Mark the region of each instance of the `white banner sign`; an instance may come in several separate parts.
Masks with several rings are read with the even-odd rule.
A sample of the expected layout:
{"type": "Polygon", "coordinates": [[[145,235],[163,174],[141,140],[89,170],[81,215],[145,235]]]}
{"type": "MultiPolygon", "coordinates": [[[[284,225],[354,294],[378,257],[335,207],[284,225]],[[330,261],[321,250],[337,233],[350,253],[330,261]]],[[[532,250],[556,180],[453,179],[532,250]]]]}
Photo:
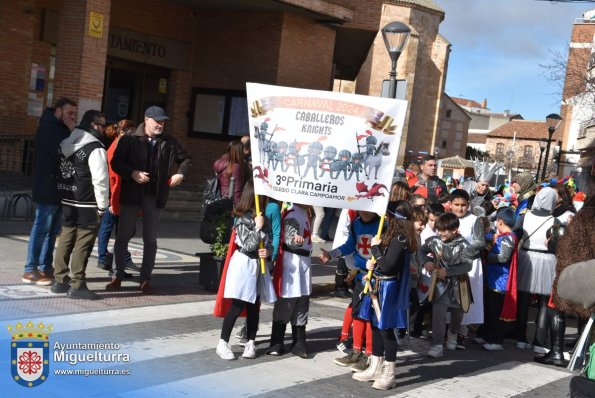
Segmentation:
{"type": "Polygon", "coordinates": [[[386,210],[407,107],[407,101],[340,93],[247,83],[248,112],[250,117],[251,147],[255,190],[257,194],[269,196],[281,201],[329,207],[372,211],[382,215],[386,210]]]}

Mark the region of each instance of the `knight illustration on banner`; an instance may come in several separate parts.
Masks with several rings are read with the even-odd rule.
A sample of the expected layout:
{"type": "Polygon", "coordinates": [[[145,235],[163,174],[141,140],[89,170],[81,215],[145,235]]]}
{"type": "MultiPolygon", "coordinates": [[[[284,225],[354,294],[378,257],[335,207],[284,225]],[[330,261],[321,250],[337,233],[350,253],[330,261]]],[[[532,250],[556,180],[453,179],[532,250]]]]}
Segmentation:
{"type": "Polygon", "coordinates": [[[291,202],[318,204],[333,207],[342,207],[347,200],[354,208],[365,207],[363,201],[378,202],[377,211],[383,212],[381,201],[385,206],[398,152],[406,102],[346,94],[261,85],[248,83],[248,99],[253,150],[253,174],[256,184],[255,188],[258,193],[287,200],[287,194],[293,194],[291,202]],[[305,95],[312,92],[322,97],[309,97],[305,95]]]}

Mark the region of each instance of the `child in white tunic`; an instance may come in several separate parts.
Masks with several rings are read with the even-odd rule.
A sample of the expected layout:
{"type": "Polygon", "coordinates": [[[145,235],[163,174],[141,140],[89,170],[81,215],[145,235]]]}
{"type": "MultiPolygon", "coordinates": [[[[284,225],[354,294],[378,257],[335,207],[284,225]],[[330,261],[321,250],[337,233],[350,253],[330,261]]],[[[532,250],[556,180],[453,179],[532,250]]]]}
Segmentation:
{"type": "Polygon", "coordinates": [[[277,290],[278,298],[273,309],[273,322],[270,347],[266,352],[271,355],[281,355],[285,352],[283,342],[287,323],[291,322],[293,340],[291,347],[291,353],[304,359],[308,357],[305,328],[308,320],[309,300],[312,289],[311,274],[311,262],[310,258],[312,247],[310,219],[305,207],[296,203],[282,214],[282,256],[275,269],[274,283],[277,290]]]}
{"type": "Polygon", "coordinates": [[[273,303],[276,299],[269,272],[261,273],[260,259],[269,257],[270,251],[266,248],[258,248],[261,242],[268,242],[270,231],[270,224],[262,213],[254,216],[254,194],[253,185],[250,180],[245,186],[241,197],[234,211],[236,218],[234,223],[236,250],[231,256],[227,270],[223,297],[232,300],[231,307],[224,318],[220,339],[216,352],[223,359],[236,359],[229,345],[229,341],[234,324],[241,313],[245,308],[247,315],[247,329],[248,341],[245,346],[243,356],[245,358],[255,358],[256,354],[255,339],[259,318],[259,301],[273,303]]]}
{"type": "Polygon", "coordinates": [[[460,225],[459,232],[469,243],[474,253],[472,269],[468,273],[469,280],[473,297],[473,301],[468,312],[464,314],[461,331],[464,335],[458,335],[456,349],[465,349],[465,340],[468,330],[467,325],[473,324],[480,325],[484,323],[483,286],[483,271],[481,262],[480,251],[485,248],[485,233],[482,221],[476,216],[469,211],[470,204],[469,195],[467,192],[461,189],[457,189],[450,193],[451,201],[451,211],[458,217],[460,225]]]}

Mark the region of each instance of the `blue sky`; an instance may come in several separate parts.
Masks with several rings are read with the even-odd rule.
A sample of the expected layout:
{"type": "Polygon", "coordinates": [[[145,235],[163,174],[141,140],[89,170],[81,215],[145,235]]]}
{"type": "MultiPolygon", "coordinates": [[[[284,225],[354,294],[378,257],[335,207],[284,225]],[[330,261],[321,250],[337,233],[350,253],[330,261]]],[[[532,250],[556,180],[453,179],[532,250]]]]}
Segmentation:
{"type": "Polygon", "coordinates": [[[521,114],[526,120],[543,120],[547,114],[560,111],[561,91],[559,85],[548,80],[539,64],[551,64],[553,60],[552,49],[566,54],[574,19],[582,16],[583,12],[595,8],[595,3],[567,3],[531,0],[434,0],[446,13],[438,31],[452,44],[445,91],[451,96],[471,99],[481,102],[485,98],[488,102],[488,108],[495,112],[507,110],[521,114]]]}

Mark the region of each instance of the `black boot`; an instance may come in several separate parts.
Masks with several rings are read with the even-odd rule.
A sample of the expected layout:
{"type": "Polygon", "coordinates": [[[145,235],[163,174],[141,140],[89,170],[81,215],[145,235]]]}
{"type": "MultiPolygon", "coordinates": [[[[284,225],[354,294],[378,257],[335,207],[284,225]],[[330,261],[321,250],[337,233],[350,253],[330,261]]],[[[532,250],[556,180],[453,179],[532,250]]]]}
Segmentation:
{"type": "Polygon", "coordinates": [[[541,295],[540,298],[540,306],[536,322],[535,338],[534,339],[533,345],[537,347],[547,347],[547,339],[550,328],[551,315],[550,310],[547,305],[548,297],[541,295]]]}
{"type": "Polygon", "coordinates": [[[565,328],[566,326],[565,315],[557,312],[551,317],[551,341],[552,339],[551,349],[547,355],[533,358],[536,362],[548,365],[554,365],[560,367],[565,367],[564,356],[564,351],[563,353],[564,346],[565,328]]]}
{"type": "Polygon", "coordinates": [[[527,343],[527,327],[529,307],[531,302],[531,294],[526,292],[518,291],[517,309],[516,332],[516,338],[518,342],[527,343]]]}
{"type": "Polygon", "coordinates": [[[286,328],[286,324],[281,322],[273,322],[269,349],[267,349],[266,354],[270,355],[279,356],[284,354],[284,339],[286,328]]]}
{"type": "Polygon", "coordinates": [[[293,350],[293,349],[297,342],[297,326],[293,325],[291,325],[292,331],[292,341],[290,349],[293,350]]]}
{"type": "Polygon", "coordinates": [[[343,258],[339,258],[337,263],[337,267],[335,273],[335,283],[334,296],[341,298],[347,298],[351,297],[350,293],[349,293],[347,284],[345,283],[345,279],[348,275],[348,269],[345,264],[345,260],[343,258]]]}
{"type": "Polygon", "coordinates": [[[302,358],[307,359],[308,357],[308,351],[306,341],[306,336],[305,325],[301,326],[295,326],[291,325],[293,330],[295,327],[296,334],[296,338],[295,338],[291,352],[295,355],[302,358]]]}

